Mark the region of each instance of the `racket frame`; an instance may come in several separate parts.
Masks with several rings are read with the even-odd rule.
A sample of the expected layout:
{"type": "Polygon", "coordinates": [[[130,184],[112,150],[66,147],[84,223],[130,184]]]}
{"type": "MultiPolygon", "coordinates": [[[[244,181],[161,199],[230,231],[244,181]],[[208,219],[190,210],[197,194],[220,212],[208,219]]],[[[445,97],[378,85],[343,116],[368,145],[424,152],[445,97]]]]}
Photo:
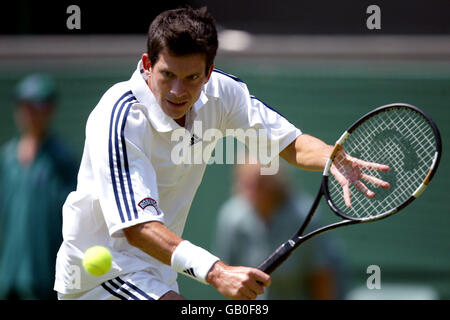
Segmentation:
{"type": "Polygon", "coordinates": [[[440,161],[442,149],[440,132],[432,119],[420,109],[412,105],[404,103],[394,103],[379,107],[366,114],[352,124],[341,136],[337,141],[330,157],[328,160],[323,172],[323,181],[321,186],[323,189],[323,193],[329,206],[336,214],[345,219],[356,220],[363,222],[369,222],[379,220],[387,217],[396,213],[408,205],[421,195],[432,179],[435,173],[440,161]],[[351,135],[355,129],[370,118],[382,112],[386,112],[390,109],[411,109],[424,117],[430,126],[435,137],[436,149],[435,155],[431,166],[429,169],[428,173],[421,185],[415,190],[407,200],[397,207],[373,217],[364,217],[362,218],[350,217],[336,207],[331,198],[328,185],[328,181],[331,165],[339,149],[351,135]]]}
{"type": "Polygon", "coordinates": [[[299,245],[313,237],[333,229],[344,226],[380,220],[392,215],[405,207],[421,195],[433,177],[439,165],[442,149],[440,133],[436,125],[430,117],[418,108],[412,105],[404,103],[394,103],[379,107],[366,114],[353,123],[341,136],[337,141],[323,171],[323,176],[319,190],[315,199],[305,219],[300,228],[290,239],[283,243],[268,257],[260,264],[257,268],[269,274],[285,261],[299,245]],[[433,162],[426,177],[421,185],[407,200],[397,207],[375,217],[368,217],[360,218],[350,217],[340,210],[337,207],[333,202],[330,195],[328,184],[330,169],[335,157],[339,150],[357,127],[368,119],[382,112],[392,109],[398,109],[400,108],[411,109],[420,114],[426,119],[433,131],[436,142],[436,151],[433,162]],[[303,235],[313,216],[323,195],[332,211],[343,219],[343,220],[321,227],[305,235],[303,235]]]}

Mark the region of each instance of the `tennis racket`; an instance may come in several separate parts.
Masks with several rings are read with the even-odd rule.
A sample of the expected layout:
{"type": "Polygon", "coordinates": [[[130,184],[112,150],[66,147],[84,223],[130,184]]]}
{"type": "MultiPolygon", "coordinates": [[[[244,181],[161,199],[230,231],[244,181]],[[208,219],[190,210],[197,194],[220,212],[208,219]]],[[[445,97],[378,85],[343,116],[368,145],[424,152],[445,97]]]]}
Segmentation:
{"type": "Polygon", "coordinates": [[[298,246],[315,236],[329,230],[344,226],[375,221],[388,217],[398,212],[420,196],[433,177],[438,167],[441,155],[441,140],[439,130],[431,118],[418,108],[409,104],[397,103],[380,107],[368,113],[357,121],[338,139],[324,169],[321,183],[318,193],[306,218],[299,230],[259,265],[258,269],[270,274],[287,259],[298,246]],[[331,210],[343,220],[322,227],[305,235],[304,233],[319,204],[323,195],[331,210]],[[364,183],[358,180],[349,185],[341,185],[340,175],[353,175],[353,170],[357,170],[364,183]],[[343,162],[357,158],[357,167],[347,171],[349,166],[343,162]],[[374,164],[388,165],[382,170],[374,164]],[[366,182],[373,191],[369,191],[366,182]]]}

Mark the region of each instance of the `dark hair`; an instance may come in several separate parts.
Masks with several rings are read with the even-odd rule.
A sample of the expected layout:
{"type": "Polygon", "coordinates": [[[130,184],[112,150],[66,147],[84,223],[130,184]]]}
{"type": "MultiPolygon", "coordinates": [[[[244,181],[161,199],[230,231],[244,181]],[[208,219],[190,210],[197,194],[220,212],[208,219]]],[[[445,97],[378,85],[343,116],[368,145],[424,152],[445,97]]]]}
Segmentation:
{"type": "Polygon", "coordinates": [[[207,72],[214,61],[218,46],[217,32],[214,18],[208,12],[206,6],[199,9],[185,8],[170,10],[163,12],[154,19],[149,28],[147,43],[147,50],[152,66],[155,65],[158,60],[160,52],[167,48],[169,53],[176,56],[180,56],[199,53],[205,54],[206,60],[206,68],[205,72],[207,72]]]}

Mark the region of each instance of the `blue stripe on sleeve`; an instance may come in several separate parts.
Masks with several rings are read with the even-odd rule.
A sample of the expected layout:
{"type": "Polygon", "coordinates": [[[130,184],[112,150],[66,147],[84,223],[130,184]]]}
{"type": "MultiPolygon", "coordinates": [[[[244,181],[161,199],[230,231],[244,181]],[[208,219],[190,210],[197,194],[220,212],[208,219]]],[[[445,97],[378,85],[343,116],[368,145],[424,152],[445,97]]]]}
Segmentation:
{"type": "Polygon", "coordinates": [[[134,218],[138,218],[138,213],[131,181],[125,137],[124,132],[127,118],[130,109],[136,100],[131,91],[128,91],[117,100],[113,108],[110,121],[109,136],[109,158],[110,172],[114,194],[121,221],[123,223],[126,219],[131,222],[132,218],[131,211],[133,212],[134,218]],[[130,203],[128,199],[126,188],[128,188],[130,199],[130,203]],[[119,185],[120,185],[121,192],[118,191],[119,185]],[[122,113],[123,115],[121,122],[120,120],[122,113]],[[120,195],[122,196],[122,200],[120,199],[120,195]]]}
{"type": "MultiPolygon", "coordinates": [[[[130,103],[126,109],[122,122],[121,129],[121,139],[122,147],[124,162],[124,167],[126,175],[128,186],[130,197],[131,205],[134,213],[134,217],[137,219],[138,218],[138,214],[134,197],[134,194],[132,186],[130,174],[127,153],[124,132],[127,117],[130,109],[132,105],[132,103],[130,103]]],[[[129,219],[130,221],[130,216],[129,219]]]]}
{"type": "Polygon", "coordinates": [[[235,76],[225,72],[219,69],[215,68],[214,67],[213,71],[226,76],[234,80],[235,81],[239,82],[244,83],[242,80],[235,76]]]}
{"type": "MultiPolygon", "coordinates": [[[[118,172],[118,176],[121,189],[122,196],[126,211],[128,220],[129,222],[131,219],[131,215],[126,193],[125,186],[122,169],[122,165],[120,147],[120,142],[122,142],[122,151],[125,150],[125,145],[124,141],[119,141],[118,134],[119,119],[122,113],[122,111],[126,103],[135,100],[135,96],[130,96],[127,100],[123,101],[117,113],[114,130],[115,134],[114,142],[115,148],[116,160],[116,164],[118,172]]],[[[122,121],[126,121],[125,117],[122,121]]],[[[124,163],[125,165],[125,160],[124,163]]]]}
{"type": "Polygon", "coordinates": [[[115,113],[117,106],[121,100],[133,93],[130,91],[128,91],[119,98],[114,105],[111,114],[109,130],[109,142],[108,146],[109,158],[110,172],[113,189],[117,207],[118,207],[120,217],[122,222],[124,222],[125,221],[118,193],[115,174],[114,170],[113,151],[112,140],[113,140],[112,136],[113,132],[113,121],[115,113]]]}
{"type": "Polygon", "coordinates": [[[252,95],[251,94],[250,98],[258,101],[264,105],[264,106],[273,111],[282,117],[285,118],[280,112],[269,105],[262,101],[258,98],[252,95]]]}
{"type": "MultiPolygon", "coordinates": [[[[231,74],[225,72],[219,69],[215,68],[214,67],[213,71],[226,76],[232,79],[237,82],[244,83],[241,79],[231,74]]],[[[260,102],[265,106],[271,110],[275,112],[281,116],[284,117],[281,113],[269,105],[265,103],[256,97],[252,95],[249,97],[252,99],[254,99],[260,102]]]]}

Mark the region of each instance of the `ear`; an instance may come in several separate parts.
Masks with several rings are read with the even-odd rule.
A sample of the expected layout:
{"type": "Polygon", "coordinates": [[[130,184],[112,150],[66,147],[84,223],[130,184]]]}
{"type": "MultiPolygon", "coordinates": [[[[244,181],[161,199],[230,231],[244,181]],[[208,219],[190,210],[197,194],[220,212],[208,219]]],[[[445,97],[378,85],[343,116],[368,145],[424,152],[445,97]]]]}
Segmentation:
{"type": "Polygon", "coordinates": [[[143,53],[141,58],[142,64],[143,66],[145,71],[150,71],[151,66],[151,62],[148,54],[147,53],[143,53]]]}
{"type": "Polygon", "coordinates": [[[209,69],[208,72],[205,83],[208,82],[211,76],[213,70],[215,66],[213,65],[215,64],[212,64],[209,69]]]}

